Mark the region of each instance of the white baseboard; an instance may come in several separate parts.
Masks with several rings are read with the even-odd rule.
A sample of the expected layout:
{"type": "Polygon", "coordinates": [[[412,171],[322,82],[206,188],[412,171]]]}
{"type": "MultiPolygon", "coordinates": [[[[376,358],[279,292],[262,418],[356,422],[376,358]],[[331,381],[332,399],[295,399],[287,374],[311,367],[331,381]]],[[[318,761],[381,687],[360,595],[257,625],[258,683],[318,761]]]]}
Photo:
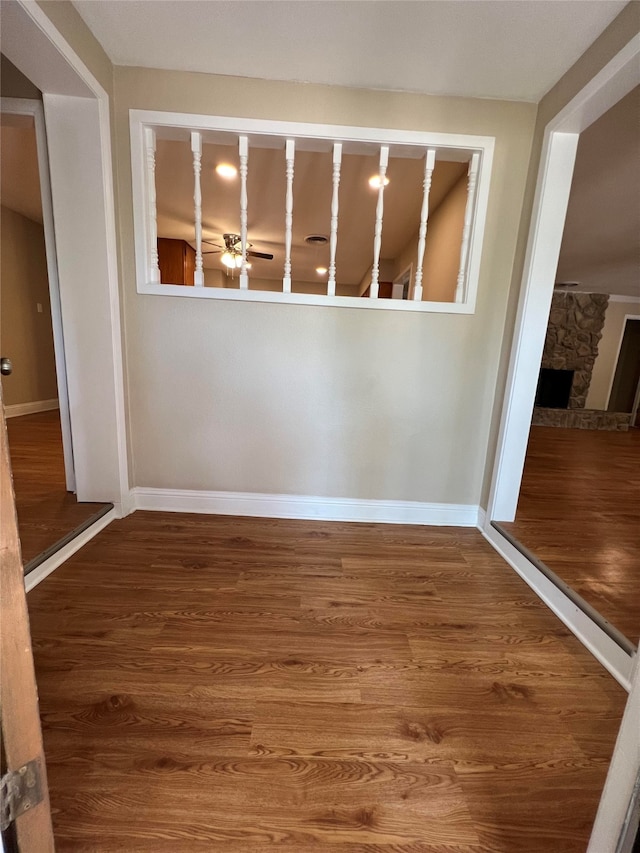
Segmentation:
{"type": "Polygon", "coordinates": [[[439,525],[474,527],[478,525],[478,506],[397,501],[368,500],[272,494],[179,490],[137,487],[131,490],[134,509],[192,513],[199,513],[312,520],[392,523],[401,524],[439,525]]]}
{"type": "Polygon", "coordinates": [[[59,402],[57,398],[56,399],[44,400],[5,406],[5,418],[10,418],[25,415],[53,410],[59,408],[59,402]]]}
{"type": "Polygon", "coordinates": [[[96,535],[118,517],[116,510],[112,509],[98,519],[90,526],[46,560],[39,565],[25,576],[25,591],[29,592],[64,562],[92,539],[96,535]]]}
{"type": "Polygon", "coordinates": [[[596,658],[618,682],[623,688],[629,691],[635,656],[629,654],[619,645],[557,586],[488,522],[479,530],[494,548],[571,631],[577,638],[596,658]]]}

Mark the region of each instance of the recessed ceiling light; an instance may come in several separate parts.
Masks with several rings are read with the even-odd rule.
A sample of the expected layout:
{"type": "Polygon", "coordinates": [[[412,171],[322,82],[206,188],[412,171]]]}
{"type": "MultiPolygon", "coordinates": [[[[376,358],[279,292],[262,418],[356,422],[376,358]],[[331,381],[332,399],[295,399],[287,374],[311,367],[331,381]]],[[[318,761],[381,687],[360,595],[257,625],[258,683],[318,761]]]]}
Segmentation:
{"type": "MultiPolygon", "coordinates": [[[[380,189],[381,184],[381,180],[380,175],[376,174],[370,178],[368,182],[371,187],[375,189],[380,189]]],[[[389,184],[389,178],[385,175],[383,183],[385,187],[389,184]]]]}
{"type": "Polygon", "coordinates": [[[218,175],[226,179],[231,179],[237,177],[237,171],[236,167],[230,164],[222,163],[217,165],[215,170],[218,175]]]}
{"type": "Polygon", "coordinates": [[[329,238],[325,235],[321,234],[311,234],[304,238],[305,243],[316,246],[319,245],[325,245],[329,242],[329,238]]]}
{"type": "Polygon", "coordinates": [[[559,281],[554,284],[554,288],[562,288],[575,287],[579,286],[580,282],[576,281],[559,281]]]}
{"type": "Polygon", "coordinates": [[[328,271],[326,267],[320,266],[315,268],[317,269],[316,270],[317,274],[322,275],[326,274],[328,271]]]}

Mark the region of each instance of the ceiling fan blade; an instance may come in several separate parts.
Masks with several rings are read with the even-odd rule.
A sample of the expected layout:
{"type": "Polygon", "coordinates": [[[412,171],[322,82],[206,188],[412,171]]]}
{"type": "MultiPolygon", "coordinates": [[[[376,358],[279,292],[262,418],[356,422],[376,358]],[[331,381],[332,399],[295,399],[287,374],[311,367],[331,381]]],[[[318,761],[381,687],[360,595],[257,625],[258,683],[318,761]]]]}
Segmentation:
{"type": "Polygon", "coordinates": [[[250,250],[246,252],[248,257],[260,258],[269,260],[273,260],[274,255],[270,253],[258,252],[250,250]]]}

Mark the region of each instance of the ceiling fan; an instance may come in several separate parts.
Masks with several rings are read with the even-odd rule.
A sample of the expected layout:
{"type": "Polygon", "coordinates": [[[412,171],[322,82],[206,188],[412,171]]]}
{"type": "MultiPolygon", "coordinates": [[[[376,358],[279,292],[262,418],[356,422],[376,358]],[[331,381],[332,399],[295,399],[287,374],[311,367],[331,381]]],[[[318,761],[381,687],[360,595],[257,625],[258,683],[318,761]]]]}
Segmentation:
{"type": "MultiPolygon", "coordinates": [[[[202,239],[204,244],[215,246],[216,248],[209,251],[203,252],[203,254],[213,254],[222,252],[221,260],[225,266],[232,268],[239,268],[242,264],[242,243],[240,235],[230,233],[226,233],[222,235],[224,242],[224,247],[212,240],[202,239]]],[[[247,258],[257,258],[270,260],[274,257],[272,253],[259,252],[251,250],[252,243],[247,242],[247,258]]]]}

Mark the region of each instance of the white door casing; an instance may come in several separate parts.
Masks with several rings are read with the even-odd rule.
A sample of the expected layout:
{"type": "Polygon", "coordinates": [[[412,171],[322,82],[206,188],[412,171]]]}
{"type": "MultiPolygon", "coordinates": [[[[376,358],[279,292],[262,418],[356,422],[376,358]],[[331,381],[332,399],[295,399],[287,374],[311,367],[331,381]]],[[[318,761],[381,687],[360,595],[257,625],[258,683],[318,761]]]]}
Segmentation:
{"type": "Polygon", "coordinates": [[[78,500],[112,502],[120,515],[130,511],[123,370],[109,102],[109,95],[34,0],[15,0],[2,4],[2,50],[10,61],[43,92],[58,269],[62,323],[64,330],[70,418],[78,500]]]}

